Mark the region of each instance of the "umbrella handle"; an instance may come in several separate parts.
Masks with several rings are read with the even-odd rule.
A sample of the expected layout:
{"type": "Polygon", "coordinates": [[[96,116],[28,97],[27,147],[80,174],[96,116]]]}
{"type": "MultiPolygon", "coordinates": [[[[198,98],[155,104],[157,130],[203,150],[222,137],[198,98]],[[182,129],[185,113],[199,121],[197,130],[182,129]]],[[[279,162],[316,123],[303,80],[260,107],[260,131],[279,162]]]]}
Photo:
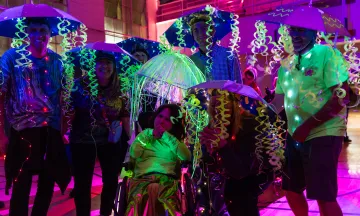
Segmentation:
{"type": "Polygon", "coordinates": [[[309,5],[309,7],[312,7],[312,2],[314,1],[310,0],[309,5]]]}
{"type": "Polygon", "coordinates": [[[335,33],[334,41],[333,48],[337,48],[336,45],[338,37],[338,32],[335,33]]]}

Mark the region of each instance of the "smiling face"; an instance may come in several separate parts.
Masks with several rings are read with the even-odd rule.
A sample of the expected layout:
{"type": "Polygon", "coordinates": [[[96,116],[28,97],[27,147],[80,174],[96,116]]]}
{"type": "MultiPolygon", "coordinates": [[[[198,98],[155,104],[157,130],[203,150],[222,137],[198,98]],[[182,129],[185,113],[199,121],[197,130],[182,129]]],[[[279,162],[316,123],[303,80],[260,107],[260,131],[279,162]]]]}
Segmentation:
{"type": "MultiPolygon", "coordinates": [[[[209,36],[206,34],[209,28],[209,25],[204,21],[199,21],[192,25],[191,29],[194,40],[198,43],[200,47],[203,47],[207,45],[206,39],[207,40],[209,36]]],[[[214,28],[212,27],[211,26],[212,31],[210,32],[211,38],[215,33],[214,28]]]]}
{"type": "Polygon", "coordinates": [[[292,27],[289,29],[289,33],[292,39],[292,42],[295,52],[300,52],[310,45],[311,45],[316,42],[315,41],[317,33],[316,31],[303,28],[292,27]]]}
{"type": "Polygon", "coordinates": [[[149,60],[147,54],[141,51],[135,51],[137,52],[133,53],[134,58],[138,60],[140,62],[144,64],[145,63],[149,60]]]}
{"type": "Polygon", "coordinates": [[[110,80],[111,77],[114,72],[114,63],[112,60],[105,58],[101,58],[96,61],[96,68],[95,66],[96,71],[96,75],[98,79],[103,80],[110,80]]]}
{"type": "Polygon", "coordinates": [[[27,32],[29,35],[30,42],[30,46],[34,47],[37,50],[42,50],[47,48],[49,42],[50,36],[51,33],[49,28],[46,24],[30,23],[27,28],[27,32]]]}
{"type": "Polygon", "coordinates": [[[165,129],[164,130],[169,132],[172,128],[172,125],[173,127],[170,117],[171,119],[171,110],[167,108],[164,108],[155,118],[154,123],[154,127],[155,129],[160,127],[160,126],[165,129]]]}

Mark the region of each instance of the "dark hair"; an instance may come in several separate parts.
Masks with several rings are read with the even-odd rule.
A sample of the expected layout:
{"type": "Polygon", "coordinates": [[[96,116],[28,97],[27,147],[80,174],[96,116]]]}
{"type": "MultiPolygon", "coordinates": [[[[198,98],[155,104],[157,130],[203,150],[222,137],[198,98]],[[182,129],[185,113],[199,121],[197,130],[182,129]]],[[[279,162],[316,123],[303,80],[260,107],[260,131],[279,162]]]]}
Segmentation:
{"type": "Polygon", "coordinates": [[[24,21],[27,26],[29,26],[31,24],[42,24],[48,26],[48,27],[51,32],[51,28],[49,23],[47,19],[46,18],[42,18],[32,17],[34,18],[30,17],[32,18],[26,18],[25,21],[24,21]]]}
{"type": "MultiPolygon", "coordinates": [[[[175,117],[175,118],[179,116],[179,111],[181,111],[181,109],[178,105],[172,104],[165,104],[163,105],[162,105],[157,109],[152,118],[152,125],[154,128],[154,121],[155,119],[158,115],[160,113],[165,109],[169,109],[171,117],[175,117]]],[[[175,124],[172,124],[172,129],[168,132],[171,134],[176,137],[179,141],[182,141],[185,137],[185,130],[183,121],[183,117],[182,119],[178,119],[178,121],[175,121],[175,124]]]]}
{"type": "Polygon", "coordinates": [[[209,23],[207,22],[211,21],[211,27],[214,27],[214,23],[211,18],[208,14],[196,13],[194,14],[192,14],[189,19],[188,24],[190,27],[191,29],[192,27],[192,26],[199,22],[202,22],[209,23]]]}
{"type": "Polygon", "coordinates": [[[108,59],[114,62],[115,65],[116,63],[115,55],[105,52],[101,51],[96,51],[96,60],[94,61],[97,61],[101,59],[108,59]]]}
{"type": "Polygon", "coordinates": [[[155,112],[143,112],[139,114],[138,118],[138,122],[142,130],[144,130],[148,128],[152,128],[153,127],[152,124],[151,119],[152,121],[152,117],[154,113],[155,112]]]}
{"type": "Polygon", "coordinates": [[[142,52],[146,55],[148,60],[150,59],[150,57],[148,53],[145,49],[140,47],[136,47],[136,48],[132,50],[131,55],[135,54],[137,52],[142,52]]]}

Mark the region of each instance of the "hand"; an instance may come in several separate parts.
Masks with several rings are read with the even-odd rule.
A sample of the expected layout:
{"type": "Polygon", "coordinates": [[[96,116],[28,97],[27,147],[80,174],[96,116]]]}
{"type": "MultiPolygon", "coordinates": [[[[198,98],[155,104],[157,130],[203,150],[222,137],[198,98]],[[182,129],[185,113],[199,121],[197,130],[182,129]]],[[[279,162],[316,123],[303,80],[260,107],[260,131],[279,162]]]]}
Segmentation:
{"type": "Polygon", "coordinates": [[[301,143],[305,141],[312,129],[311,127],[306,125],[307,124],[303,124],[299,126],[295,131],[292,136],[292,138],[296,141],[301,143]]]}
{"type": "Polygon", "coordinates": [[[158,126],[160,127],[156,127],[153,131],[153,134],[155,138],[160,139],[163,135],[165,131],[165,130],[162,126],[158,126]]]}
{"type": "Polygon", "coordinates": [[[212,129],[208,127],[206,127],[200,134],[200,142],[206,147],[208,152],[211,153],[218,150],[222,148],[227,144],[227,140],[221,139],[220,140],[217,147],[215,147],[212,145],[214,140],[217,140],[218,138],[217,134],[221,133],[220,132],[219,129],[212,129]]]}
{"type": "Polygon", "coordinates": [[[5,133],[0,133],[0,152],[1,154],[6,155],[7,151],[8,144],[9,142],[8,138],[5,133]]]}

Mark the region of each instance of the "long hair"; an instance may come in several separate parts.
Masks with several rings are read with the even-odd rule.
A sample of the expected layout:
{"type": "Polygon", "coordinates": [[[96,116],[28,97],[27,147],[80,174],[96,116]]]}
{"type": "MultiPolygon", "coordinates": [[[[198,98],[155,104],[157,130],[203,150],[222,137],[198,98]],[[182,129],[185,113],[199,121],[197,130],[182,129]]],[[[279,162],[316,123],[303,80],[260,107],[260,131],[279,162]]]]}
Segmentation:
{"type": "MultiPolygon", "coordinates": [[[[174,122],[170,131],[167,131],[174,136],[180,141],[182,141],[185,137],[185,131],[183,118],[181,118],[176,120],[174,125],[174,122]]],[[[179,112],[181,112],[181,108],[177,105],[173,104],[163,104],[165,105],[161,105],[154,114],[151,121],[152,123],[153,128],[154,126],[154,121],[155,119],[158,115],[160,113],[165,109],[169,109],[171,117],[177,118],[179,116],[179,112]]]]}

